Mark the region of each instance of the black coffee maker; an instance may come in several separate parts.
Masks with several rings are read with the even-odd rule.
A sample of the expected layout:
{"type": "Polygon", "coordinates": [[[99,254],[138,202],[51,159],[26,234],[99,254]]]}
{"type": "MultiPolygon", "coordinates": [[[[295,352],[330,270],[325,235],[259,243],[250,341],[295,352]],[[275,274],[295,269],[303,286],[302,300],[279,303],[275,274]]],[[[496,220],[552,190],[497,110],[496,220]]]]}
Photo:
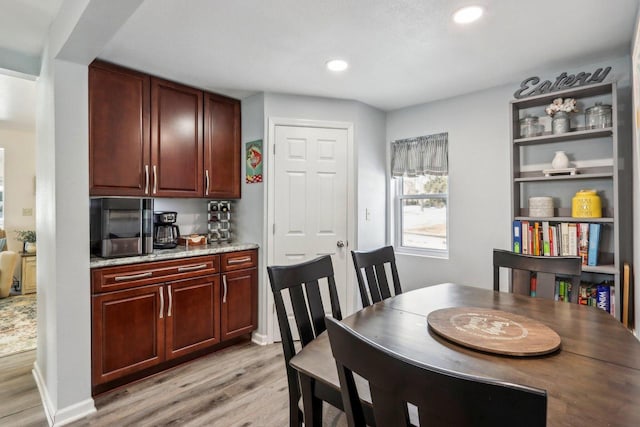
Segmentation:
{"type": "Polygon", "coordinates": [[[153,247],[157,249],[166,249],[175,248],[178,243],[178,238],[180,234],[178,226],[175,224],[177,217],[177,212],[165,212],[154,212],[154,238],[153,247]]]}

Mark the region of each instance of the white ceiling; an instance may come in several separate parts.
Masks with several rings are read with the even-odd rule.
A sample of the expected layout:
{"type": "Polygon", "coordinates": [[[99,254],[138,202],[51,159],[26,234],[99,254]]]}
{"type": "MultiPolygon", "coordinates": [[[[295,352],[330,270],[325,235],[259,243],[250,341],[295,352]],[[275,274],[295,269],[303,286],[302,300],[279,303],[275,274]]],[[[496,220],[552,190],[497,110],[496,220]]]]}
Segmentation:
{"type": "MultiPolygon", "coordinates": [[[[552,78],[543,71],[576,68],[629,53],[638,7],[638,0],[539,0],[535,1],[511,0],[243,0],[145,0],[104,48],[98,57],[157,75],[240,98],[256,92],[277,92],[358,100],[387,111],[509,83],[516,84],[530,75],[552,78]],[[478,3],[486,8],[485,18],[464,28],[452,23],[451,15],[459,6],[478,3]],[[351,65],[346,72],[338,75],[325,70],[324,63],[331,58],[345,58],[351,65]]],[[[63,0],[0,0],[0,68],[7,68],[4,64],[8,52],[36,57],[41,54],[47,31],[63,0]]],[[[0,75],[0,121],[17,123],[34,114],[35,91],[22,82],[12,89],[7,89],[14,78],[0,75]]]]}
{"type": "Polygon", "coordinates": [[[235,90],[240,97],[246,92],[267,91],[355,99],[385,110],[389,110],[521,80],[541,70],[585,64],[629,52],[638,0],[477,0],[268,0],[188,0],[146,0],[104,49],[101,58],[211,90],[235,90]],[[458,7],[474,3],[483,5],[487,12],[482,20],[465,27],[454,24],[450,16],[458,7]],[[352,66],[342,75],[332,74],[324,68],[325,61],[335,57],[346,59],[352,66]]]}

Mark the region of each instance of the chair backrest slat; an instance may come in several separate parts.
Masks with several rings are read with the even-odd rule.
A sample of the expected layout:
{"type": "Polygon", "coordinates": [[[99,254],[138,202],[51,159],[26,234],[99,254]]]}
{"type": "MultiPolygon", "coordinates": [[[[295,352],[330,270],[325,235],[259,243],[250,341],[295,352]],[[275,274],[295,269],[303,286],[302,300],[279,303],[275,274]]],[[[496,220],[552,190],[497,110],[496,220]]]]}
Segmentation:
{"type": "MultiPolygon", "coordinates": [[[[325,331],[325,324],[324,319],[326,314],[324,308],[318,282],[317,280],[305,283],[305,287],[309,309],[314,330],[314,337],[325,331]]],[[[309,342],[305,342],[304,346],[309,342]]]]}
{"type": "Polygon", "coordinates": [[[403,293],[401,287],[396,265],[393,247],[389,246],[385,246],[371,251],[352,251],[352,256],[363,306],[364,307],[383,300],[392,296],[387,275],[386,264],[390,267],[394,291],[396,295],[403,293]],[[362,269],[365,273],[363,276],[362,269]]]}
{"type": "Polygon", "coordinates": [[[445,370],[408,359],[369,340],[341,322],[327,318],[327,328],[332,350],[338,370],[344,407],[350,427],[364,425],[358,392],[355,387],[349,387],[345,380],[352,381],[354,372],[367,380],[371,391],[373,409],[376,425],[409,426],[407,406],[408,401],[418,407],[420,425],[451,426],[481,426],[514,425],[532,427],[546,426],[547,391],[445,370]]]}
{"type": "MultiPolygon", "coordinates": [[[[369,285],[368,289],[371,295],[372,302],[377,302],[382,300],[382,297],[374,270],[374,266],[368,266],[364,268],[367,281],[369,285]]],[[[363,306],[365,305],[363,302],[363,306]]]]}
{"type": "Polygon", "coordinates": [[[378,281],[378,285],[380,292],[381,299],[385,299],[391,297],[391,294],[387,279],[387,276],[384,264],[375,265],[376,277],[378,281]]]}
{"type": "Polygon", "coordinates": [[[316,337],[309,317],[306,298],[302,287],[289,287],[289,292],[296,324],[301,342],[305,345],[316,337]]]}

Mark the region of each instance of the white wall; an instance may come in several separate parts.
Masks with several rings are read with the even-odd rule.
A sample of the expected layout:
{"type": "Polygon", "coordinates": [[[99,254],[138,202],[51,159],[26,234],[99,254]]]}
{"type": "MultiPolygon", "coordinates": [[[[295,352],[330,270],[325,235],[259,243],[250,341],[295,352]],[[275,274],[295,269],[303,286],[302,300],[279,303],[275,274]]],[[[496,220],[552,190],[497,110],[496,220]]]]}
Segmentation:
{"type": "MultiPolygon", "coordinates": [[[[477,287],[492,288],[492,248],[509,248],[511,243],[510,226],[510,206],[509,103],[519,85],[519,81],[503,86],[452,98],[393,111],[387,114],[387,141],[442,132],[449,132],[449,259],[440,259],[397,254],[397,263],[403,289],[412,289],[443,282],[453,282],[477,287]]],[[[601,66],[612,65],[613,69],[608,78],[618,80],[621,87],[629,86],[628,57],[612,59],[595,64],[587,64],[576,70],[558,69],[554,71],[541,70],[538,75],[543,79],[552,79],[561,72],[592,71],[601,66]]]]}
{"type": "Polygon", "coordinates": [[[260,245],[258,252],[258,328],[255,332],[255,341],[264,342],[267,338],[267,320],[266,303],[270,290],[268,281],[266,277],[265,238],[266,211],[265,206],[265,192],[266,186],[264,177],[268,167],[264,162],[267,156],[263,152],[263,183],[257,183],[247,184],[245,179],[246,173],[246,143],[257,140],[263,140],[263,151],[266,146],[264,106],[264,94],[257,94],[242,100],[241,105],[241,135],[242,139],[241,150],[241,199],[235,202],[234,225],[235,229],[234,233],[237,241],[247,243],[256,243],[260,245]]]}
{"type": "Polygon", "coordinates": [[[637,337],[640,337],[640,9],[636,21],[632,50],[633,102],[632,114],[633,116],[633,130],[632,147],[633,169],[632,177],[633,197],[633,257],[633,281],[635,284],[634,303],[635,311],[635,332],[637,337]]]}
{"type": "Polygon", "coordinates": [[[38,237],[38,322],[39,326],[36,374],[39,380],[47,413],[53,423],[95,410],[91,396],[91,336],[89,258],[88,244],[89,240],[88,155],[88,82],[87,67],[57,60],[45,55],[43,59],[43,69],[38,84],[38,136],[36,156],[37,174],[36,204],[39,213],[36,226],[38,237]]]}
{"type": "MultiPolygon", "coordinates": [[[[35,230],[35,148],[36,136],[35,131],[0,128],[0,148],[4,148],[4,228],[7,233],[8,250],[18,251],[22,250],[22,242],[15,239],[15,230],[35,230]],[[23,209],[31,209],[33,214],[23,216],[23,209]]],[[[35,125],[35,116],[33,120],[35,125]]]]}
{"type": "Polygon", "coordinates": [[[181,235],[196,234],[207,234],[207,199],[193,199],[187,198],[183,199],[179,198],[174,199],[168,198],[156,198],[154,201],[154,211],[173,211],[177,212],[177,219],[176,224],[178,225],[181,235]]]}

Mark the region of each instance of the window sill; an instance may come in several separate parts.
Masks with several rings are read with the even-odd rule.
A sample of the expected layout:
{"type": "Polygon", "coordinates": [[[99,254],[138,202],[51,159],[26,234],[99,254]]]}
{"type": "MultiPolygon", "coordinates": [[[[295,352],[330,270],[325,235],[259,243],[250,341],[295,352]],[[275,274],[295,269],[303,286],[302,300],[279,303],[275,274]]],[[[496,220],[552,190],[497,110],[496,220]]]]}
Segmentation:
{"type": "Polygon", "coordinates": [[[398,246],[395,249],[395,253],[401,255],[415,256],[427,258],[444,259],[449,260],[449,254],[447,250],[422,249],[398,246]]]}

